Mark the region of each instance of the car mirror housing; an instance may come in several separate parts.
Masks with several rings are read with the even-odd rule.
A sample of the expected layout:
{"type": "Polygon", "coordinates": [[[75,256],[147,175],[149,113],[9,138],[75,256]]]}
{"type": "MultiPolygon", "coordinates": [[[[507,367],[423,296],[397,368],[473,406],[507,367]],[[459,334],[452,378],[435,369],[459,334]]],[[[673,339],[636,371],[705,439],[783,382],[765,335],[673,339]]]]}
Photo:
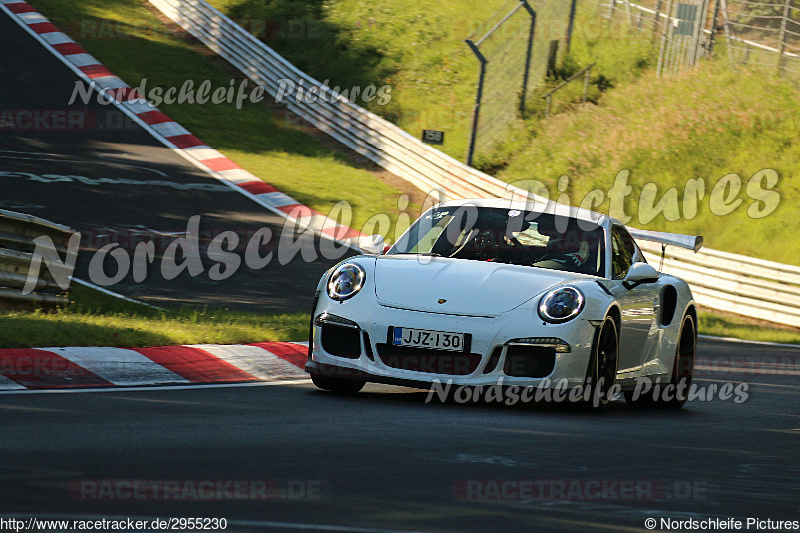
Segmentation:
{"type": "Polygon", "coordinates": [[[658,281],[660,274],[656,269],[649,264],[642,262],[635,262],[630,268],[623,281],[624,284],[629,290],[640,284],[647,283],[652,283],[658,281]]]}
{"type": "Polygon", "coordinates": [[[384,252],[385,242],[383,236],[375,234],[361,240],[359,244],[359,248],[362,253],[366,255],[380,255],[384,252]]]}

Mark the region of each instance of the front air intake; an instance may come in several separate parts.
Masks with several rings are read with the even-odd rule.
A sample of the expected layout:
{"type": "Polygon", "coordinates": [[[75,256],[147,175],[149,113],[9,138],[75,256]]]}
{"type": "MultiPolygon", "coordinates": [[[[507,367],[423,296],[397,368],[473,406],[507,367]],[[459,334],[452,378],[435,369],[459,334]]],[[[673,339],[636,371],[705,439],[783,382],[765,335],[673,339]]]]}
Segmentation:
{"type": "Polygon", "coordinates": [[[481,359],[480,354],[468,353],[439,351],[421,348],[403,347],[386,344],[377,344],[378,356],[385,365],[393,368],[417,372],[450,375],[470,375],[477,369],[481,359]]]}
{"type": "Polygon", "coordinates": [[[357,323],[328,313],[324,313],[315,319],[314,323],[321,328],[321,343],[323,350],[331,355],[341,357],[353,359],[358,359],[361,354],[361,330],[357,323]]]}
{"type": "Polygon", "coordinates": [[[544,378],[552,373],[555,367],[556,355],[556,351],[554,347],[523,345],[508,345],[503,372],[507,375],[517,377],[544,378]]]}

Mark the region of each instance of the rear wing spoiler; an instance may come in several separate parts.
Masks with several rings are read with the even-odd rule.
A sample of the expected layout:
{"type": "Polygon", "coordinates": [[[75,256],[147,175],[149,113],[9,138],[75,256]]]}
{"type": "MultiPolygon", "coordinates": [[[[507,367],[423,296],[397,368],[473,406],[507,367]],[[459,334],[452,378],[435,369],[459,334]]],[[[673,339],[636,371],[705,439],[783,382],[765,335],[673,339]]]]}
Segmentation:
{"type": "Polygon", "coordinates": [[[703,237],[669,233],[645,230],[628,228],[629,233],[636,239],[659,243],[663,245],[672,245],[692,250],[697,253],[703,245],[703,237]]]}

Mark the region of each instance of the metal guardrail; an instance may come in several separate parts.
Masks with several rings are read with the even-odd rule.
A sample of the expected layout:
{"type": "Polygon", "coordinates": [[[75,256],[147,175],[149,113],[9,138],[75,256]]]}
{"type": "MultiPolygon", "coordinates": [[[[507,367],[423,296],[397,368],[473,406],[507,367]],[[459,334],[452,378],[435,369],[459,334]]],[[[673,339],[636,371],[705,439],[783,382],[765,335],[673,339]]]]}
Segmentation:
{"type": "Polygon", "coordinates": [[[42,268],[36,283],[34,291],[29,294],[23,294],[35,248],[34,239],[41,236],[50,237],[58,253],[66,256],[67,250],[66,245],[73,232],[70,228],[33,216],[0,209],[0,307],[22,308],[49,307],[64,305],[69,302],[68,294],[59,287],[50,273],[46,268],[42,268]]]}
{"type": "MultiPolygon", "coordinates": [[[[420,141],[398,127],[348,101],[306,103],[288,94],[288,109],[320,130],[389,171],[426,191],[439,190],[445,198],[509,197],[511,193],[524,195],[528,193],[466,165],[420,141]]],[[[800,327],[800,268],[712,250],[701,250],[698,254],[669,247],[663,271],[682,277],[690,284],[699,304],[714,309],[760,318],[777,323],[800,327]]],[[[278,94],[280,80],[289,80],[298,85],[302,79],[306,88],[321,85],[318,81],[303,73],[274,51],[203,0],[148,0],[169,18],[239,69],[246,76],[273,96],[278,94]]],[[[646,243],[641,247],[656,265],[660,259],[660,247],[653,248],[646,243]]]]}
{"type": "MultiPolygon", "coordinates": [[[[705,248],[697,253],[673,247],[667,247],[662,271],[680,277],[689,283],[696,300],[702,306],[800,328],[800,267],[773,262],[705,248]]],[[[648,260],[653,264],[658,264],[662,258],[660,245],[639,241],[639,245],[648,260]]]]}

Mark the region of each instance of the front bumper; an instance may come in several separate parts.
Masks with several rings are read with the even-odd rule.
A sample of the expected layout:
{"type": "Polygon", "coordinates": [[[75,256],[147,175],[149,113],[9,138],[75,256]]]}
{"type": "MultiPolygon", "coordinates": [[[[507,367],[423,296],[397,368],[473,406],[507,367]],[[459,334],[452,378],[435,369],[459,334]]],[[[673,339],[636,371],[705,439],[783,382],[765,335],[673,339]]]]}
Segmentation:
{"type": "Polygon", "coordinates": [[[502,316],[490,318],[439,314],[392,308],[376,304],[365,307],[327,301],[324,297],[313,314],[308,362],[305,369],[312,374],[363,380],[373,382],[427,388],[435,381],[472,386],[497,384],[501,378],[504,385],[555,386],[565,380],[569,386],[584,384],[596,329],[588,320],[577,318],[565,324],[544,323],[531,307],[522,307],[502,316]],[[466,353],[404,350],[391,346],[389,338],[392,326],[468,334],[469,346],[466,353]],[[529,341],[534,338],[560,338],[569,345],[569,353],[560,353],[529,341]],[[524,361],[529,354],[544,360],[551,356],[551,364],[534,363],[531,371],[519,367],[519,361],[524,361]]]}

